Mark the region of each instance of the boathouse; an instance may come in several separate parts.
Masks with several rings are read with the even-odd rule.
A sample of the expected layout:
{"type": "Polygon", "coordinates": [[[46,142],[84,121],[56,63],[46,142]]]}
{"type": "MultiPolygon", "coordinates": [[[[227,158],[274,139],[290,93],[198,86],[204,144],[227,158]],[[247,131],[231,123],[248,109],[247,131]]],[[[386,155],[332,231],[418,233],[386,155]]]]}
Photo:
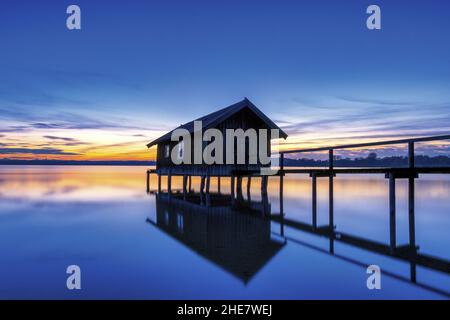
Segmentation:
{"type": "MultiPolygon", "coordinates": [[[[270,119],[263,113],[249,100],[246,97],[244,100],[194,120],[182,125],[146,145],[150,148],[157,145],[156,172],[159,174],[206,176],[229,176],[242,172],[251,172],[256,173],[260,171],[261,167],[270,165],[271,164],[261,163],[259,154],[254,155],[255,150],[259,153],[259,143],[268,143],[266,150],[267,150],[270,157],[271,143],[271,129],[278,129],[279,134],[279,138],[287,139],[287,134],[282,130],[270,119]],[[267,129],[268,136],[264,141],[260,141],[259,134],[257,137],[257,147],[253,148],[249,147],[249,139],[245,139],[244,163],[236,161],[232,164],[227,163],[224,158],[221,163],[206,164],[202,157],[201,164],[192,160],[190,164],[182,163],[175,164],[171,157],[173,149],[182,157],[185,152],[187,152],[185,145],[179,141],[172,141],[172,135],[175,130],[180,129],[186,130],[191,136],[191,141],[194,141],[194,121],[201,122],[202,133],[209,129],[218,129],[222,133],[223,141],[223,157],[226,157],[227,150],[226,129],[241,129],[245,131],[249,129],[255,129],[257,133],[261,129],[267,129]],[[252,155],[257,159],[257,164],[250,160],[252,155]]],[[[239,140],[234,143],[234,157],[237,157],[239,140]]],[[[190,143],[191,155],[194,155],[194,143],[190,143]]],[[[202,154],[208,143],[203,141],[202,150],[202,154]]]]}
{"type": "MultiPolygon", "coordinates": [[[[171,176],[183,176],[183,194],[185,198],[191,190],[192,176],[201,176],[200,192],[209,195],[210,177],[217,177],[218,183],[218,190],[220,194],[220,177],[231,177],[231,195],[233,200],[235,195],[235,177],[237,182],[236,186],[238,195],[242,193],[242,178],[247,177],[247,189],[250,191],[251,177],[261,176],[261,190],[263,197],[267,196],[268,175],[261,174],[263,168],[271,166],[270,160],[271,154],[271,140],[278,138],[287,138],[287,134],[281,129],[249,100],[245,98],[244,100],[184,124],[147,144],[148,149],[157,145],[156,169],[148,169],[147,174],[147,191],[149,191],[150,180],[150,174],[154,173],[158,174],[158,192],[161,192],[161,175],[167,175],[167,191],[170,197],[171,189],[171,176]],[[237,149],[240,148],[241,156],[240,161],[236,161],[207,164],[202,156],[199,162],[183,163],[174,163],[172,156],[173,149],[182,158],[188,148],[184,144],[184,138],[172,141],[173,133],[178,129],[185,132],[184,136],[190,136],[187,140],[194,141],[189,147],[191,154],[196,154],[194,148],[198,148],[195,143],[196,134],[200,134],[203,138],[203,133],[209,129],[215,129],[219,131],[222,138],[223,156],[226,157],[228,148],[227,143],[227,133],[228,129],[247,132],[253,129],[257,132],[256,141],[249,143],[251,137],[245,137],[239,141],[232,141],[234,158],[238,155],[237,149]],[[270,161],[263,163],[260,150],[264,150],[266,154],[263,156],[270,161]],[[264,139],[260,136],[261,131],[267,133],[264,139]],[[201,128],[200,133],[196,125],[201,121],[201,128]],[[272,135],[272,130],[276,130],[277,136],[272,135]]],[[[201,141],[200,147],[202,152],[210,145],[207,141],[201,141]]]]}

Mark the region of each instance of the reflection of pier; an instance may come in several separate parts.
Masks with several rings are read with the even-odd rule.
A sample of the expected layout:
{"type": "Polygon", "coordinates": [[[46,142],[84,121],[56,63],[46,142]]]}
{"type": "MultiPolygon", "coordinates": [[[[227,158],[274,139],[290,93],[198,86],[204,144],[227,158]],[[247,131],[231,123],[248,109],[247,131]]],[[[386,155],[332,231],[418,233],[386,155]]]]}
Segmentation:
{"type": "Polygon", "coordinates": [[[184,201],[182,194],[174,194],[170,196],[164,194],[156,194],[156,220],[147,219],[147,221],[193,250],[202,256],[218,265],[246,283],[283,247],[285,243],[271,238],[271,221],[262,213],[262,204],[254,201],[235,201],[232,205],[229,196],[218,194],[211,194],[211,205],[206,206],[200,202],[201,195],[192,193],[184,201]]]}

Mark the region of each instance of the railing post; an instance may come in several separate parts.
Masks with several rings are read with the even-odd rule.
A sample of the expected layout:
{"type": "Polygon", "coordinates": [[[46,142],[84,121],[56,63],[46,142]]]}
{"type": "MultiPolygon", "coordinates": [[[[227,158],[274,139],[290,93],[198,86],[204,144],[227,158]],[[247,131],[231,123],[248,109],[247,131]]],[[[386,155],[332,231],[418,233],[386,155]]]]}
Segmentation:
{"type": "Polygon", "coordinates": [[[312,176],[312,224],[314,229],[318,228],[317,227],[317,178],[315,173],[313,173],[312,176]]]}
{"type": "Polygon", "coordinates": [[[334,165],[333,156],[333,149],[329,149],[329,167],[330,171],[329,176],[329,226],[331,234],[332,238],[333,237],[334,231],[334,199],[333,172],[332,172],[334,165]]]}
{"type": "Polygon", "coordinates": [[[331,171],[334,167],[334,154],[333,149],[329,149],[329,168],[331,171]]]}
{"type": "Polygon", "coordinates": [[[409,178],[408,191],[408,201],[409,223],[409,241],[411,249],[415,250],[416,248],[415,231],[415,179],[412,177],[409,178]]]}
{"type": "Polygon", "coordinates": [[[284,153],[280,153],[280,173],[279,171],[280,177],[279,193],[280,205],[280,215],[283,216],[284,216],[284,204],[283,200],[284,176],[284,153]]]}
{"type": "Polygon", "coordinates": [[[280,165],[280,170],[283,170],[284,168],[284,153],[280,153],[280,162],[279,167],[280,165]]]}
{"type": "MultiPolygon", "coordinates": [[[[416,248],[415,239],[415,183],[414,172],[411,172],[408,181],[408,201],[409,223],[409,241],[411,249],[415,252],[416,248]]],[[[408,143],[408,165],[410,169],[414,169],[415,167],[414,144],[413,140],[408,143]]]]}
{"type": "Polygon", "coordinates": [[[395,178],[393,173],[389,173],[389,205],[390,213],[389,217],[390,225],[390,244],[391,250],[395,250],[396,246],[396,191],[396,187],[395,178]]]}
{"type": "Polygon", "coordinates": [[[408,143],[408,167],[411,169],[415,167],[414,144],[415,143],[411,141],[409,142],[408,143]]]}

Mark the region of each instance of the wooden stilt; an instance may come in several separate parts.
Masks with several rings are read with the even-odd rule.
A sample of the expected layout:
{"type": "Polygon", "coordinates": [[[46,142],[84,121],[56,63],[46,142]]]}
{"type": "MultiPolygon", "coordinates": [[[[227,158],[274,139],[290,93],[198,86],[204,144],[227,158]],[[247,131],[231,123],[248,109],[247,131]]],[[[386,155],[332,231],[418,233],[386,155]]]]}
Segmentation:
{"type": "MultiPolygon", "coordinates": [[[[409,220],[409,244],[411,252],[414,256],[417,252],[415,234],[415,181],[414,177],[409,177],[408,182],[408,212],[409,220]]],[[[414,142],[408,142],[408,164],[410,169],[414,169],[415,165],[414,142]]],[[[410,280],[415,283],[417,282],[416,270],[417,270],[415,262],[410,262],[410,280]]]]}
{"type": "Polygon", "coordinates": [[[389,174],[389,205],[390,213],[389,217],[390,225],[390,244],[391,250],[395,250],[396,246],[396,189],[395,178],[393,174],[389,174]]]}
{"type": "Polygon", "coordinates": [[[205,176],[201,176],[200,181],[200,203],[203,204],[204,202],[204,194],[205,180],[205,176]]]}
{"type": "Polygon", "coordinates": [[[416,249],[415,228],[415,179],[413,178],[409,178],[408,195],[408,201],[409,223],[409,242],[411,249],[415,251],[416,249]]]}
{"type": "Polygon", "coordinates": [[[200,185],[200,193],[202,194],[204,193],[205,181],[205,176],[201,176],[200,185]]]}
{"type": "Polygon", "coordinates": [[[314,229],[318,228],[317,227],[317,178],[315,174],[312,174],[312,224],[314,229]]]}
{"type": "Polygon", "coordinates": [[[269,214],[269,206],[267,189],[268,181],[268,176],[264,175],[261,178],[261,195],[263,206],[263,215],[265,215],[265,216],[269,214]]]}
{"type": "Polygon", "coordinates": [[[231,194],[231,198],[233,202],[235,198],[235,177],[233,174],[230,179],[230,184],[231,194]]]}
{"type": "Polygon", "coordinates": [[[161,193],[161,176],[162,175],[158,174],[158,193],[161,193]]]}
{"type": "MultiPolygon", "coordinates": [[[[329,182],[329,226],[332,238],[334,235],[334,175],[332,169],[333,171],[334,165],[334,154],[333,149],[329,149],[329,167],[330,171],[329,182]]],[[[331,243],[330,246],[331,248],[331,243]]]]}
{"type": "Polygon", "coordinates": [[[330,232],[334,233],[334,179],[332,173],[329,178],[329,224],[330,232]]]}
{"type": "Polygon", "coordinates": [[[280,210],[280,215],[283,216],[284,216],[284,203],[283,199],[284,187],[284,178],[283,173],[280,173],[280,179],[279,192],[279,196],[280,204],[279,202],[280,210]]]}
{"type": "Polygon", "coordinates": [[[183,199],[186,200],[187,194],[187,175],[183,175],[183,199]]]}
{"type": "Polygon", "coordinates": [[[209,194],[210,192],[210,178],[212,178],[208,175],[206,178],[206,193],[209,194]]]}
{"type": "Polygon", "coordinates": [[[263,175],[261,178],[261,193],[263,194],[267,194],[268,178],[268,176],[267,175],[263,175]]]}
{"type": "Polygon", "coordinates": [[[150,173],[151,172],[147,171],[146,187],[147,194],[148,193],[150,192],[150,173]]]}
{"type": "Polygon", "coordinates": [[[208,207],[211,203],[210,190],[210,178],[212,178],[208,175],[206,178],[206,204],[208,207]]]}
{"type": "Polygon", "coordinates": [[[220,195],[221,189],[221,179],[219,175],[217,178],[217,190],[220,195]]]}
{"type": "Polygon", "coordinates": [[[168,180],[167,181],[168,196],[170,197],[171,195],[171,174],[170,171],[167,177],[168,180]]]}
{"type": "Polygon", "coordinates": [[[236,185],[237,193],[237,198],[239,199],[243,199],[242,186],[242,178],[243,180],[242,176],[238,176],[237,179],[237,187],[236,185]]]}
{"type": "Polygon", "coordinates": [[[192,177],[193,176],[189,175],[189,193],[193,192],[192,191],[192,177]]]}
{"type": "MultiPolygon", "coordinates": [[[[409,246],[412,254],[416,255],[417,252],[415,234],[415,180],[414,176],[410,176],[408,180],[408,197],[409,235],[409,246]]],[[[414,142],[408,142],[408,165],[411,170],[415,167],[414,142]]],[[[411,262],[410,267],[410,271],[411,281],[416,283],[416,266],[415,262],[411,262]]]]}
{"type": "Polygon", "coordinates": [[[247,181],[247,201],[251,202],[251,183],[252,177],[250,176],[248,176],[247,181]]]}

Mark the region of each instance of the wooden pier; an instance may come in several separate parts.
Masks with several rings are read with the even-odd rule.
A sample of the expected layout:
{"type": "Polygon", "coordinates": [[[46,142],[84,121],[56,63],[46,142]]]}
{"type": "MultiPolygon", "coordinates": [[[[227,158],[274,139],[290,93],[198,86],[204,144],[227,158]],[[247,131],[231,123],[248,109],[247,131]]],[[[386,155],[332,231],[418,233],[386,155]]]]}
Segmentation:
{"type": "Polygon", "coordinates": [[[334,179],[337,175],[348,174],[383,174],[389,181],[389,223],[390,233],[389,246],[390,252],[395,252],[400,249],[404,251],[405,245],[398,246],[396,238],[396,180],[405,178],[408,182],[408,197],[409,241],[408,248],[409,252],[417,252],[415,240],[415,179],[424,174],[450,174],[450,167],[417,167],[415,164],[415,143],[445,140],[450,140],[450,135],[435,136],[411,139],[392,140],[388,141],[354,144],[319,148],[289,150],[280,152],[280,167],[278,173],[280,177],[280,211],[279,216],[284,217],[283,204],[283,177],[287,174],[308,174],[312,180],[312,226],[315,231],[317,228],[317,178],[327,178],[329,181],[329,225],[319,228],[325,231],[335,238],[334,211],[334,188],[333,183],[334,179]],[[338,150],[390,145],[400,145],[402,144],[407,145],[408,151],[408,163],[407,167],[392,168],[335,168],[334,163],[334,151],[338,150]],[[328,168],[299,169],[286,169],[284,166],[284,159],[286,154],[326,151],[328,152],[328,168]]]}
{"type": "MultiPolygon", "coordinates": [[[[443,140],[450,140],[450,135],[443,135],[422,138],[397,140],[308,149],[299,149],[280,152],[280,161],[278,170],[270,177],[279,179],[279,213],[270,215],[273,221],[280,223],[280,232],[283,236],[285,226],[330,238],[330,253],[334,254],[334,242],[338,241],[381,254],[411,262],[411,281],[415,282],[415,266],[419,265],[450,274],[450,265],[448,261],[417,253],[420,248],[416,245],[415,232],[415,180],[426,174],[450,174],[450,167],[416,167],[415,162],[415,143],[443,140]],[[334,180],[337,175],[347,175],[345,174],[382,175],[389,181],[389,238],[386,244],[357,237],[341,232],[337,232],[334,223],[334,180]],[[408,149],[408,163],[406,167],[335,168],[334,150],[390,145],[406,144],[408,149]],[[285,218],[283,199],[284,177],[289,174],[305,174],[311,178],[311,199],[312,203],[311,224],[306,224],[285,218]],[[407,244],[398,244],[396,229],[396,182],[400,179],[408,180],[408,226],[409,240],[407,244]],[[311,152],[328,151],[328,167],[306,168],[285,168],[284,163],[285,155],[289,154],[311,152]],[[328,179],[328,225],[317,226],[317,179],[328,179]]],[[[247,196],[250,200],[251,181],[255,178],[261,178],[261,193],[263,201],[268,206],[267,188],[269,176],[261,175],[259,171],[234,171],[230,176],[231,199],[242,199],[242,178],[247,176],[247,196]]],[[[220,176],[215,177],[202,175],[200,185],[200,194],[205,194],[207,199],[210,192],[210,178],[218,178],[218,188],[220,193],[220,176]]],[[[192,175],[183,175],[183,192],[184,198],[190,192],[192,175]]],[[[158,174],[158,192],[161,193],[161,173],[151,168],[147,173],[147,191],[149,191],[150,179],[150,174],[158,174]]],[[[169,174],[167,176],[167,192],[169,199],[171,192],[171,178],[180,174],[169,174]]],[[[208,199],[205,205],[209,205],[208,199]]]]}

